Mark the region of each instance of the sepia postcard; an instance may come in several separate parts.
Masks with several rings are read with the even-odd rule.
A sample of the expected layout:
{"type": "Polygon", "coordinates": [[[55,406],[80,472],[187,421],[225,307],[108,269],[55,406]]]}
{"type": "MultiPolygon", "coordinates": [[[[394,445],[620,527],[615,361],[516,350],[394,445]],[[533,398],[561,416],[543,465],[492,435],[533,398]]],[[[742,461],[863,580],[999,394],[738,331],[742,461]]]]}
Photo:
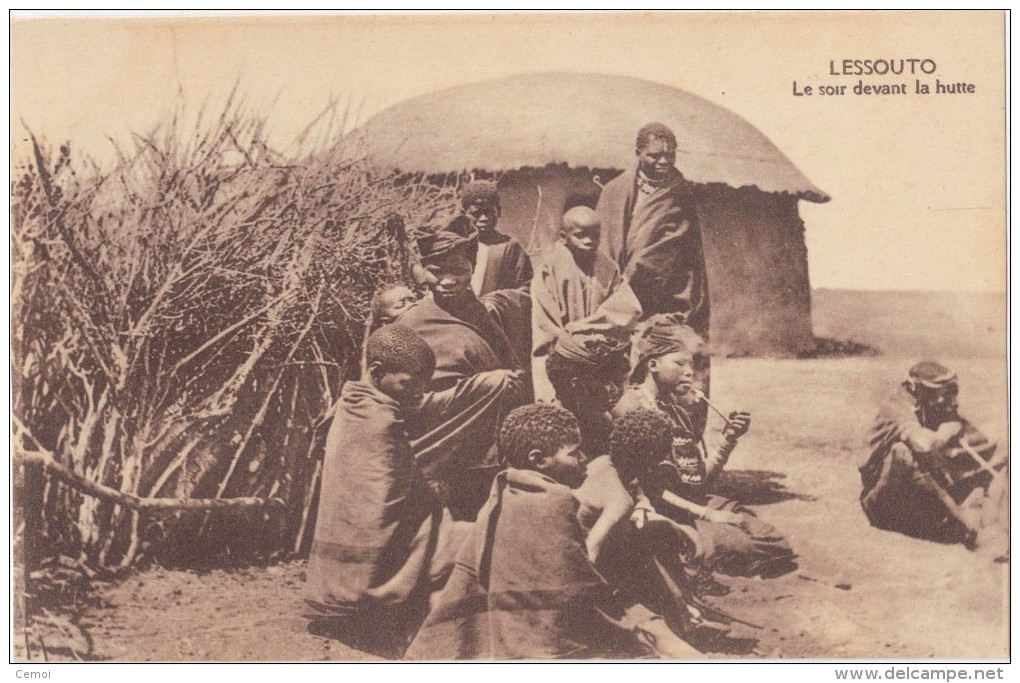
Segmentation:
{"type": "Polygon", "coordinates": [[[839,679],[863,668],[882,678],[937,678],[936,671],[903,662],[967,662],[966,677],[999,678],[1010,656],[1007,320],[1008,11],[658,12],[175,14],[11,13],[10,28],[12,603],[11,661],[24,679],[63,662],[220,662],[622,660],[831,663],[839,679]]]}

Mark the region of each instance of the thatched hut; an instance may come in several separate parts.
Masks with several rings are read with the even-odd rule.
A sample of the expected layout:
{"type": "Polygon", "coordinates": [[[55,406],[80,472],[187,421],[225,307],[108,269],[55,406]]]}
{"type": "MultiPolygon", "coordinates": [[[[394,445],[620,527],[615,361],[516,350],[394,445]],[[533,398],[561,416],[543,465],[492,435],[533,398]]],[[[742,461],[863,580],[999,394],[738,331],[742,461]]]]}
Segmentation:
{"type": "Polygon", "coordinates": [[[737,114],[683,90],[630,77],[593,74],[545,73],[523,75],[455,87],[401,102],[375,115],[361,129],[369,156],[377,166],[428,175],[467,172],[498,176],[504,208],[500,229],[518,238],[536,256],[555,238],[562,212],[574,204],[593,204],[603,184],[634,163],[634,140],[637,130],[648,121],[659,121],[671,127],[678,136],[677,166],[696,187],[712,304],[711,336],[716,354],[793,354],[813,348],[810,290],[804,229],[798,213],[798,201],[826,202],[830,197],[811,183],[767,137],[737,114]]]}

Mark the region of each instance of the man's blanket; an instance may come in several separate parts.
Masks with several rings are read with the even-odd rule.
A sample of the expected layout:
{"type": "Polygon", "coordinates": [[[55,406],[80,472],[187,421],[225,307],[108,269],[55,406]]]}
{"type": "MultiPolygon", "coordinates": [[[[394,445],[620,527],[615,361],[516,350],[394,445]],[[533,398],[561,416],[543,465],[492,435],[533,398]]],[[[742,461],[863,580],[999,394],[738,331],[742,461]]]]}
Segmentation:
{"type": "Polygon", "coordinates": [[[603,653],[630,637],[629,627],[622,620],[626,616],[609,587],[587,560],[583,532],[576,518],[577,503],[571,490],[536,472],[510,469],[498,474],[490,495],[461,551],[446,587],[434,597],[430,613],[405,656],[410,659],[496,659],[577,657],[603,653]]]}
{"type": "Polygon", "coordinates": [[[405,419],[397,403],[368,384],[354,381],[345,383],[326,443],[318,515],[309,562],[305,595],[307,603],[322,616],[350,616],[371,608],[383,609],[404,603],[422,591],[427,596],[429,583],[441,580],[451,566],[458,542],[455,523],[439,504],[415,463],[405,430],[405,419]]]}
{"type": "Polygon", "coordinates": [[[966,510],[977,508],[972,524],[984,535],[995,532],[997,515],[984,514],[996,510],[983,499],[985,492],[999,490],[996,486],[1006,479],[1006,455],[996,456],[996,444],[962,416],[956,419],[963,425],[960,435],[938,452],[926,454],[914,453],[908,442],[912,434],[923,429],[937,429],[938,425],[923,425],[917,411],[917,399],[901,385],[882,406],[873,423],[869,438],[870,452],[859,468],[862,484],[861,505],[870,522],[878,528],[900,531],[917,537],[956,540],[966,532],[955,519],[947,518],[946,496],[966,510]]]}
{"type": "MultiPolygon", "coordinates": [[[[522,288],[527,288],[533,275],[531,262],[522,245],[515,239],[497,232],[488,232],[478,237],[485,246],[485,263],[480,265],[484,268],[481,285],[476,292],[479,296],[498,290],[522,288]]],[[[479,257],[484,253],[480,249],[479,257]]]]}
{"type": "Polygon", "coordinates": [[[608,255],[614,259],[642,305],[644,317],[659,313],[684,312],[688,314],[687,323],[700,334],[707,337],[709,330],[709,298],[701,235],[693,194],[687,182],[678,171],[665,185],[638,196],[637,171],[635,167],[626,171],[605,186],[598,201],[597,211],[603,224],[603,245],[608,255]]]}
{"type": "MultiPolygon", "coordinates": [[[[963,426],[959,436],[947,445],[943,451],[927,458],[923,464],[947,490],[958,503],[963,502],[975,487],[987,488],[992,476],[973,456],[978,456],[994,469],[1002,469],[1006,458],[995,458],[996,444],[964,417],[957,417],[963,426]]],[[[921,422],[916,411],[917,400],[903,387],[899,387],[881,407],[873,422],[869,437],[870,453],[859,469],[864,487],[864,495],[878,484],[883,464],[896,444],[901,443],[905,444],[913,432],[926,428],[921,422]]],[[[938,425],[932,425],[930,429],[937,429],[938,425]]]]}

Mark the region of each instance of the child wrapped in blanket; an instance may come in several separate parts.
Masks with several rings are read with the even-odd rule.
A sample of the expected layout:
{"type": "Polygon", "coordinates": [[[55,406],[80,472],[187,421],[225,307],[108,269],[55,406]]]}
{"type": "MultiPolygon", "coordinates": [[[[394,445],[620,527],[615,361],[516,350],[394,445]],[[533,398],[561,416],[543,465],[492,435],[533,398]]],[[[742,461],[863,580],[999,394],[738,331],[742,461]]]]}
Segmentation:
{"type": "Polygon", "coordinates": [[[443,392],[424,393],[435,369],[435,357],[425,340],[405,325],[394,324],[381,327],[366,342],[368,367],[362,380],[345,382],[325,445],[320,498],[304,596],[313,620],[333,628],[346,626],[363,640],[356,644],[363,649],[403,649],[427,608],[428,596],[443,585],[452,568],[455,555],[471,524],[454,520],[422,470],[407,430],[433,412],[444,413],[458,391],[466,401],[482,402],[511,379],[507,370],[478,374],[463,386],[443,392]]]}

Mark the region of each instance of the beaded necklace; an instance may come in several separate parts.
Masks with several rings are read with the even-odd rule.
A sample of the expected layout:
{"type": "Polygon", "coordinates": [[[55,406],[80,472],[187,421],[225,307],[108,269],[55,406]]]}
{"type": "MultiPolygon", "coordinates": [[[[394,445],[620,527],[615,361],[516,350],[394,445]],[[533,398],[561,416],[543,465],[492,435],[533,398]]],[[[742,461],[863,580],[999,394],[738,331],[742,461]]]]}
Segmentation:
{"type": "Polygon", "coordinates": [[[645,386],[641,384],[638,388],[643,405],[647,408],[665,413],[674,425],[673,435],[672,464],[676,466],[681,483],[696,490],[704,488],[705,466],[702,454],[704,445],[695,439],[692,421],[684,410],[670,401],[653,396],[645,386]]]}

